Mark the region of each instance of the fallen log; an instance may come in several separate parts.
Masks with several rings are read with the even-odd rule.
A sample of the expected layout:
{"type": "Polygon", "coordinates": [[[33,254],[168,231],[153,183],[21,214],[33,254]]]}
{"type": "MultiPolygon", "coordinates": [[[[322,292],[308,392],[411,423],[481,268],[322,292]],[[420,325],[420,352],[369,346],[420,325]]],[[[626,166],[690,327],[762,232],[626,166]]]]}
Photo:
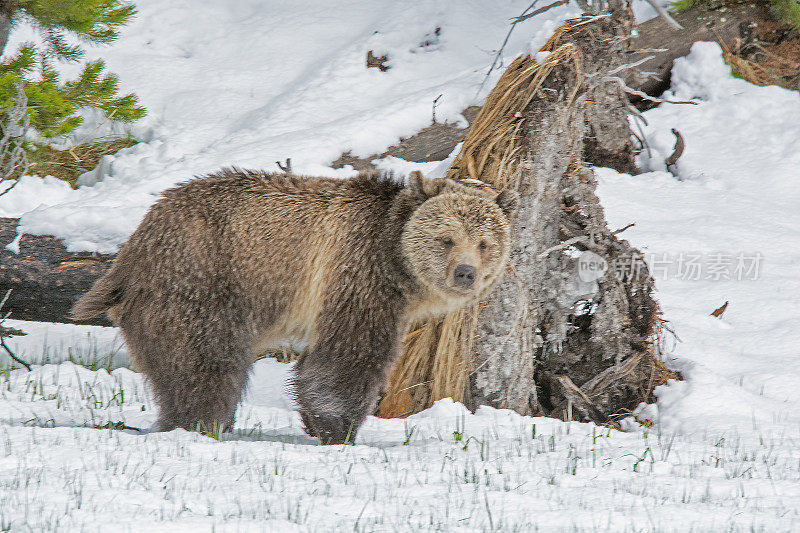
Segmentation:
{"type": "MultiPolygon", "coordinates": [[[[53,322],[77,323],[69,318],[69,311],[76,300],[102,275],[111,267],[114,255],[96,254],[87,252],[69,253],[61,241],[51,236],[23,235],[20,242],[20,252],[16,254],[4,247],[17,237],[18,219],[0,218],[0,295],[11,289],[11,293],[3,308],[13,319],[53,322]]],[[[104,315],[82,323],[87,324],[109,326],[110,322],[104,315]]]]}

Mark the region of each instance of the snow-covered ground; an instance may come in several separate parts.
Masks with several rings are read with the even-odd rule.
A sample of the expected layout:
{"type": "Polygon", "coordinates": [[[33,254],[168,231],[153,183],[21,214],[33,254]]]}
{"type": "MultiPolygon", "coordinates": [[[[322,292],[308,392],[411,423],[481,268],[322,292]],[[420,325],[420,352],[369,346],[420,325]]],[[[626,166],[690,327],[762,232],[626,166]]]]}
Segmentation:
{"type": "MultiPolygon", "coordinates": [[[[732,78],[716,45],[703,42],[675,66],[669,98],[697,101],[697,105],[662,105],[646,113],[649,148],[640,161],[647,173],[633,177],[598,168],[599,193],[612,229],[636,223],[622,234],[647,254],[666,319],[680,340],[666,346],[670,365],[682,371],[687,380],[658,388],[659,404],[641,408],[637,418],[656,422],[649,430],[628,419],[625,432],[483,408],[473,414],[448,400],[405,420],[367,419],[355,447],[320,447],[302,433],[298,417],[282,386],[289,366],[265,359],[255,365],[246,401],[238,411],[236,432],[220,441],[184,431],[148,433],[156,413],[143,378],[126,367],[127,355],[114,329],[7,321],[31,334],[8,341],[17,354],[39,364],[32,372],[11,369],[0,352],[0,393],[0,531],[86,530],[91,531],[339,531],[455,530],[462,531],[800,531],[800,319],[796,311],[800,279],[800,94],[772,87],[760,88],[732,78]],[[674,142],[671,127],[681,131],[687,146],[672,175],[663,166],[674,142]],[[92,429],[111,421],[146,431],[92,429]],[[730,304],[720,319],[708,315],[727,300],[730,304]],[[67,359],[114,369],[91,371],[67,359]]],[[[0,216],[22,216],[23,231],[61,235],[73,249],[111,251],[127,237],[162,188],[193,175],[231,164],[273,169],[275,160],[291,157],[297,171],[346,176],[326,166],[344,150],[367,156],[429,124],[432,100],[442,93],[436,118],[459,122],[459,110],[476,101],[476,92],[513,15],[518,15],[530,2],[405,2],[341,3],[305,2],[302,6],[246,0],[230,3],[197,1],[139,2],[140,15],[112,48],[90,52],[105,57],[127,90],[136,90],[151,114],[133,132],[146,141],[104,162],[100,181],[74,191],[51,178],[28,177],[0,201],[0,216]],[[389,54],[390,71],[363,68],[369,50],[389,54]]],[[[518,26],[507,46],[504,65],[518,52],[536,48],[575,6],[565,6],[518,26]]],[[[381,163],[402,173],[417,167],[401,159],[381,163]]],[[[89,122],[79,135],[94,135],[108,127],[89,122]]],[[[435,163],[420,168],[435,173],[435,163]]]]}
{"type": "Polygon", "coordinates": [[[288,365],[262,359],[254,368],[252,389],[238,413],[238,431],[221,442],[179,429],[165,434],[85,428],[81,425],[124,420],[130,426],[145,427],[154,421],[154,407],[139,376],[127,369],[92,372],[68,362],[0,375],[0,527],[21,531],[378,531],[788,531],[798,528],[797,503],[800,499],[800,465],[796,432],[741,434],[715,432],[684,434],[655,428],[624,433],[585,424],[519,416],[510,411],[481,408],[474,415],[449,399],[405,420],[368,419],[359,434],[359,446],[319,447],[299,430],[299,418],[279,389],[288,365]]]}

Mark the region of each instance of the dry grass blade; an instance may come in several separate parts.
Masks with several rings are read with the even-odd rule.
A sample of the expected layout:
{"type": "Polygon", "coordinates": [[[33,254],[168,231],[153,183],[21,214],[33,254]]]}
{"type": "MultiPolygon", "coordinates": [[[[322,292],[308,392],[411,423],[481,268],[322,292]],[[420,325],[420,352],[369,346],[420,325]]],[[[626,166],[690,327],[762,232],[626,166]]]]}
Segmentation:
{"type": "Polygon", "coordinates": [[[418,411],[417,405],[422,401],[427,405],[427,398],[423,399],[419,396],[427,394],[426,388],[430,362],[434,356],[439,336],[439,323],[430,321],[412,330],[405,338],[404,353],[394,369],[386,392],[381,402],[379,409],[380,416],[386,418],[400,417],[418,411]]]}
{"type": "MultiPolygon", "coordinates": [[[[575,45],[571,43],[559,44],[557,37],[563,34],[567,27],[563,25],[542,49],[550,54],[540,64],[529,56],[519,57],[509,66],[487,99],[464,142],[461,152],[447,174],[454,179],[478,179],[498,188],[509,186],[509,179],[515,174],[520,147],[517,137],[520,126],[524,119],[523,112],[534,98],[547,98],[546,93],[542,89],[543,82],[556,66],[569,63],[576,72],[580,71],[580,58],[575,45]]],[[[576,83],[571,98],[575,96],[580,87],[576,83]]]]}

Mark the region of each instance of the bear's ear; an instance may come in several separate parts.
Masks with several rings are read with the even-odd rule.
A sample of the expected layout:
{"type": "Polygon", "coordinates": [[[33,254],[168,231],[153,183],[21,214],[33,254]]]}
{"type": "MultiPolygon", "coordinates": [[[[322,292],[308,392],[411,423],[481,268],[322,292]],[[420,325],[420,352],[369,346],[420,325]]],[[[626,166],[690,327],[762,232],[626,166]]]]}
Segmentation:
{"type": "Polygon", "coordinates": [[[494,200],[506,216],[510,218],[516,211],[519,205],[519,196],[517,192],[507,189],[500,192],[494,200]]]}
{"type": "Polygon", "coordinates": [[[408,177],[408,186],[413,196],[421,201],[424,201],[441,193],[446,186],[446,181],[443,179],[428,180],[423,177],[421,171],[412,171],[408,177]]]}
{"type": "Polygon", "coordinates": [[[412,193],[415,197],[426,198],[424,187],[425,181],[421,172],[419,171],[414,171],[409,174],[408,179],[408,187],[412,193]]]}

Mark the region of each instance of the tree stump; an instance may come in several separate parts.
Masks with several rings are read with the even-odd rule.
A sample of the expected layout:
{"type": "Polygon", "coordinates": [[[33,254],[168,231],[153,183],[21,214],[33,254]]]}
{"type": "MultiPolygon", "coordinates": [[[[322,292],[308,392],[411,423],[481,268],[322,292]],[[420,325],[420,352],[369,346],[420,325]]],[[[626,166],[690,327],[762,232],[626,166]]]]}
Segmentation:
{"type": "Polygon", "coordinates": [[[507,275],[493,293],[472,310],[463,310],[436,321],[416,325],[406,341],[406,351],[394,373],[380,408],[382,416],[398,416],[424,408],[447,395],[473,408],[483,405],[512,409],[523,414],[544,415],[606,423],[652,397],[652,388],[673,376],[659,360],[658,344],[661,322],[653,295],[653,282],[639,252],[608,229],[595,190],[594,174],[584,161],[628,171],[635,170],[632,136],[628,123],[628,102],[621,76],[636,57],[627,50],[634,22],[628,1],[611,0],[606,9],[593,11],[560,27],[538,55],[539,62],[530,57],[519,58],[505,71],[471,128],[448,177],[478,179],[498,189],[511,186],[520,193],[520,207],[515,225],[515,242],[507,275]],[[578,266],[584,263],[600,266],[594,277],[579,275],[578,266]]]}

